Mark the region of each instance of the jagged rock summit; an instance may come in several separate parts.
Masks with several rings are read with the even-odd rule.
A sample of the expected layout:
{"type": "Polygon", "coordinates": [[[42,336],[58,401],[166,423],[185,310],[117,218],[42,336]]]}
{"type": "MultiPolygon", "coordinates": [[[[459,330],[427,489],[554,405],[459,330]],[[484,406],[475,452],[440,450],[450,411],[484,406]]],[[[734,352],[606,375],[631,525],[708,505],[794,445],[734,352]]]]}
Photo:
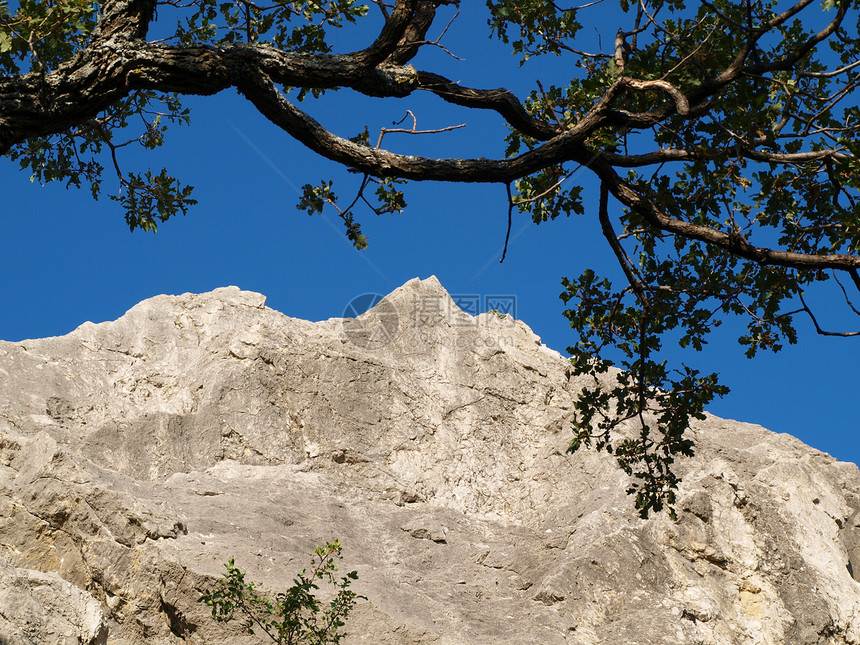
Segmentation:
{"type": "Polygon", "coordinates": [[[117,321],[83,325],[64,337],[0,344],[0,644],[192,644],[264,642],[214,622],[197,599],[221,572],[228,557],[269,591],[287,588],[315,546],[338,536],[345,545],[344,570],[358,570],[357,591],[366,596],[349,619],[346,643],[463,645],[516,644],[860,644],[860,475],[858,468],[759,427],[710,417],[693,427],[698,456],[683,463],[678,523],[661,516],[641,521],[624,492],[628,481],[606,454],[566,454],[572,404],[582,383],[570,378],[567,359],[545,347],[523,323],[495,313],[471,317],[459,310],[435,278],[409,281],[361,317],[310,323],[267,309],[264,296],[230,287],[199,295],[159,296],[142,302],[117,321]]]}

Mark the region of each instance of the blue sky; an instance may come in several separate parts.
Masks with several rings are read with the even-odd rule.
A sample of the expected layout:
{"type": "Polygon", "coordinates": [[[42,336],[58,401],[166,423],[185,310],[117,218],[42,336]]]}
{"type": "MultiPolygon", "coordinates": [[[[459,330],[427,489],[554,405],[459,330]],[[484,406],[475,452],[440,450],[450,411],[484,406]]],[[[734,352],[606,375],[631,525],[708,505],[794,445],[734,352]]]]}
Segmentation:
{"type": "MultiPolygon", "coordinates": [[[[401,215],[358,214],[371,246],[362,253],[352,249],[335,214],[311,217],[295,208],[300,185],[334,177],[336,191],[346,198],[358,180],[309,152],[267,122],[231,90],[214,97],[186,99],[192,111],[192,126],[170,130],[164,147],[154,153],[128,155],[123,161],[127,170],[164,167],[194,187],[199,204],[185,217],[162,224],[157,234],[130,233],[116,204],[104,198],[95,203],[86,191],[67,191],[60,185],[38,186],[6,159],[0,162],[0,190],[4,196],[4,225],[0,240],[0,340],[16,340],[65,334],[83,322],[116,319],[141,299],[164,293],[202,292],[230,284],[267,294],[269,306],[295,317],[318,320],[341,315],[353,296],[370,292],[386,294],[410,278],[436,275],[452,295],[515,295],[518,315],[550,346],[561,352],[575,340],[562,314],[560,276],[576,277],[586,266],[616,276],[613,260],[596,223],[596,186],[586,171],[574,178],[585,184],[586,214],[535,226],[524,216],[515,217],[507,260],[498,263],[507,224],[504,187],[412,183],[407,188],[408,209],[401,215]]],[[[738,327],[727,326],[702,353],[669,350],[667,358],[687,360],[694,368],[719,372],[733,393],[708,408],[716,415],[760,424],[774,431],[790,433],[840,459],[860,462],[857,415],[857,367],[860,362],[860,340],[816,337],[810,324],[800,320],[801,344],[748,361],[735,341],[738,327]]],[[[504,132],[500,119],[455,108],[424,94],[383,102],[340,90],[305,108],[336,133],[350,137],[368,124],[372,137],[412,110],[422,130],[467,123],[457,131],[422,138],[388,134],[386,141],[395,151],[448,156],[501,156],[504,132]]],[[[466,3],[444,42],[466,61],[456,61],[437,48],[414,61],[419,68],[436,71],[476,88],[510,87],[522,97],[536,78],[556,74],[560,61],[529,63],[522,68],[503,46],[487,39],[483,3],[466,3]]],[[[823,317],[843,322],[839,308],[824,296],[818,301],[823,317]]],[[[606,15],[605,45],[617,30],[606,15]]],[[[117,191],[117,183],[106,175],[103,192],[117,191]]]]}

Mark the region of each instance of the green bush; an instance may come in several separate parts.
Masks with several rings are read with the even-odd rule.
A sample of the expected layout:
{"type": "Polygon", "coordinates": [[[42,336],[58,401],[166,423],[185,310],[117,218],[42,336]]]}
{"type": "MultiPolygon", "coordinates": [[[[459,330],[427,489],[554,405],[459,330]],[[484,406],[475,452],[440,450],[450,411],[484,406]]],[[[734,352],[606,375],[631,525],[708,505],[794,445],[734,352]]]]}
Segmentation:
{"type": "Polygon", "coordinates": [[[245,574],[236,567],[232,557],[226,565],[227,571],[214,589],[203,594],[198,600],[212,608],[212,617],[219,622],[230,622],[238,613],[245,620],[244,628],[250,635],[260,629],[279,645],[322,645],[339,643],[345,634],[340,629],[359,598],[365,598],[348,589],[352,582],[358,578],[357,571],[350,571],[338,581],[333,574],[338,570],[335,561],[342,559],[340,542],[336,540],[317,548],[312,554],[310,572],[304,568],[294,580],[294,584],[287,591],[278,593],[273,600],[257,594],[254,582],[245,582],[245,574]],[[322,581],[334,586],[336,593],[326,608],[314,594],[319,588],[317,581],[322,581]]]}

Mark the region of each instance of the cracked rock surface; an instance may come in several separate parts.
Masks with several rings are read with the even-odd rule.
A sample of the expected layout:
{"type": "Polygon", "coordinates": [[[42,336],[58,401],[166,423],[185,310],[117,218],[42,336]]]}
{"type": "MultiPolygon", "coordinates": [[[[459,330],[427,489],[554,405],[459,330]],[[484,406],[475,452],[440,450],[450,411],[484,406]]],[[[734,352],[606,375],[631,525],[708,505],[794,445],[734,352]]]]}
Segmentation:
{"type": "Polygon", "coordinates": [[[491,312],[474,318],[459,311],[435,278],[410,281],[358,319],[306,322],[266,308],[264,296],[230,287],[199,295],[160,296],[142,302],[114,323],[85,324],[67,336],[0,344],[0,644],[160,644],[260,643],[212,619],[196,598],[217,579],[229,557],[266,591],[284,590],[318,545],[337,537],[345,546],[341,570],[360,573],[354,589],[365,596],[349,619],[346,645],[633,644],[860,644],[860,525],[860,473],[857,468],[762,427],[709,417],[693,426],[698,455],[680,463],[679,521],[637,518],[625,479],[610,456],[587,451],[566,455],[572,404],[583,381],[569,378],[568,360],[544,346],[524,324],[491,312]]]}

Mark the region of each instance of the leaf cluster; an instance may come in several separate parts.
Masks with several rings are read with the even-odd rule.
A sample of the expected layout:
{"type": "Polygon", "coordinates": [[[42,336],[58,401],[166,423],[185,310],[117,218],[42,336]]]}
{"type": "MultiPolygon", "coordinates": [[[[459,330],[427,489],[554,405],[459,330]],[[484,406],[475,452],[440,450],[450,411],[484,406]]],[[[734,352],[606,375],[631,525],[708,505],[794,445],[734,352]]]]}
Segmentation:
{"type": "Polygon", "coordinates": [[[65,181],[67,188],[89,186],[93,197],[99,199],[103,178],[103,158],[107,156],[120,185],[119,190],[108,197],[122,206],[130,230],[157,231],[157,221],[163,222],[177,214],[185,214],[190,207],[197,203],[191,196],[193,188],[182,183],[163,168],[157,174],[151,170],[123,173],[118,156],[123,148],[132,145],[151,150],[162,146],[168,126],[190,123],[190,114],[175,94],[164,94],[152,91],[139,90],[111,106],[100,115],[64,132],[37,139],[30,139],[10,150],[8,157],[17,162],[22,170],[30,173],[31,182],[65,181]],[[117,141],[117,134],[132,129],[139,131],[138,137],[117,141]]]}
{"type": "Polygon", "coordinates": [[[217,622],[228,623],[239,615],[243,620],[243,629],[252,636],[258,629],[279,645],[323,645],[339,643],[346,634],[340,630],[357,601],[364,598],[348,588],[358,577],[354,570],[339,579],[334,575],[338,570],[335,562],[341,558],[342,547],[337,539],[315,549],[311,561],[310,570],[304,569],[297,575],[289,589],[278,593],[271,599],[258,593],[254,583],[245,579],[245,574],[236,567],[232,557],[225,566],[227,570],[215,588],[203,594],[198,601],[212,608],[212,616],[217,622]],[[326,606],[315,594],[320,590],[318,582],[333,586],[334,595],[326,606]]]}
{"type": "Polygon", "coordinates": [[[406,209],[404,193],[397,186],[407,182],[397,178],[375,178],[365,175],[352,202],[343,209],[338,204],[338,198],[333,189],[333,180],[323,180],[316,186],[309,184],[303,185],[300,199],[296,206],[300,210],[306,211],[309,215],[322,214],[326,205],[334,208],[344,225],[347,237],[359,251],[368,247],[368,240],[354,214],[355,207],[360,200],[377,215],[399,213],[406,209]],[[373,202],[365,196],[366,189],[371,185],[376,185],[373,202]]]}
{"type": "Polygon", "coordinates": [[[7,0],[0,0],[0,74],[15,75],[32,71],[45,73],[55,68],[85,46],[97,20],[97,5],[90,0],[20,0],[14,13],[10,11],[7,0]]]}
{"type": "Polygon", "coordinates": [[[643,518],[666,507],[674,519],[675,490],[679,481],[671,467],[677,455],[693,456],[693,443],[684,435],[693,419],[704,419],[704,407],[716,397],[726,395],[729,389],[718,383],[716,374],[703,375],[686,365],[672,370],[659,357],[663,336],[680,325],[686,327],[684,340],[700,346],[710,321],[699,309],[689,317],[677,309],[679,305],[692,306],[681,298],[653,296],[644,305],[630,288],[615,290],[608,279],[599,279],[592,270],[587,270],[576,280],[563,279],[565,290],[560,296],[564,302],[574,301],[576,306],[563,312],[580,338],[576,345],[569,348],[573,375],[590,375],[595,385],[583,387],[574,405],[573,438],[567,450],[572,453],[589,446],[614,454],[622,469],[637,480],[627,491],[637,496],[635,504],[643,518]],[[620,358],[613,360],[606,356],[608,351],[620,358]]]}
{"type": "Polygon", "coordinates": [[[539,0],[487,0],[487,6],[490,11],[491,16],[488,22],[493,34],[503,42],[511,45],[513,54],[521,56],[521,66],[531,57],[549,53],[559,55],[570,48],[565,41],[573,41],[583,25],[577,20],[577,12],[576,8],[560,9],[556,3],[539,0]]]}
{"type": "Polygon", "coordinates": [[[190,4],[194,11],[177,25],[174,39],[182,45],[201,44],[249,43],[268,42],[282,50],[308,53],[327,53],[332,50],[327,41],[327,31],[354,22],[367,14],[368,7],[353,0],[330,0],[326,2],[291,0],[276,0],[271,4],[264,6],[249,0],[195,0],[190,4]]]}

